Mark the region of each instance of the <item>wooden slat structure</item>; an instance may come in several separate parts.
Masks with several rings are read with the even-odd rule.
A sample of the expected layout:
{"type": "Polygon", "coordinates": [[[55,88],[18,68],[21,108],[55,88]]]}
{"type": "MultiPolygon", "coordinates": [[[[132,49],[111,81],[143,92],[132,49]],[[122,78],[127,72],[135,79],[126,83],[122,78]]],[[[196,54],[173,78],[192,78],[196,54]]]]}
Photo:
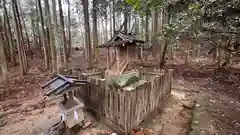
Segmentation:
{"type": "Polygon", "coordinates": [[[110,76],[116,76],[122,74],[128,63],[129,62],[136,61],[138,58],[138,49],[143,47],[145,42],[141,40],[137,39],[137,38],[134,34],[130,33],[126,34],[120,32],[114,36],[111,40],[104,44],[98,46],[96,47],[102,48],[106,48],[107,52],[107,67],[106,74],[108,74],[110,76]]]}
{"type": "Polygon", "coordinates": [[[108,84],[106,80],[101,78],[102,74],[96,75],[93,76],[89,74],[81,75],[80,78],[82,79],[86,79],[91,83],[78,91],[78,96],[84,103],[84,104],[92,109],[100,115],[105,117],[113,123],[117,125],[126,133],[131,133],[132,128],[140,124],[142,120],[157,108],[159,108],[166,98],[170,95],[171,91],[172,82],[173,70],[169,69],[171,70],[149,72],[139,71],[141,79],[149,80],[147,82],[137,87],[130,90],[127,90],[123,88],[118,88],[111,84],[108,84]]]}

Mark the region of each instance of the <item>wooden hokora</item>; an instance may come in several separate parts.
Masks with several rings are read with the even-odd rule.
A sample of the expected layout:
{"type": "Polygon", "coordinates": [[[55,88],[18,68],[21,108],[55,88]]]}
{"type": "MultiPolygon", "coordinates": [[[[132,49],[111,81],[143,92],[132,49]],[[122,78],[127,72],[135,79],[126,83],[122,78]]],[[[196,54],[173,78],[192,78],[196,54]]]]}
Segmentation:
{"type": "Polygon", "coordinates": [[[122,74],[128,63],[131,62],[136,61],[138,58],[138,48],[142,46],[144,43],[144,41],[140,40],[139,40],[132,34],[131,33],[127,34],[119,33],[106,43],[98,46],[100,48],[106,48],[107,50],[107,74],[110,75],[118,75],[122,74]],[[112,52],[116,52],[117,53],[112,53],[112,52]]]}

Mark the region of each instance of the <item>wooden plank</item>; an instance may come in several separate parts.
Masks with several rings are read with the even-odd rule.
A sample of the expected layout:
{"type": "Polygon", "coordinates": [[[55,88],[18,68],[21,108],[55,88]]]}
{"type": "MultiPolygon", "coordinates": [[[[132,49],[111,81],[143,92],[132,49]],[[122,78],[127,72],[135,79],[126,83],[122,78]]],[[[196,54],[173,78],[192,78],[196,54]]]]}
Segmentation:
{"type": "Polygon", "coordinates": [[[114,111],[115,119],[114,119],[117,124],[119,124],[118,117],[119,117],[118,114],[118,92],[116,88],[114,88],[114,111]]]}
{"type": "Polygon", "coordinates": [[[105,117],[109,118],[109,111],[108,110],[109,106],[108,102],[109,104],[109,87],[108,85],[105,89],[105,98],[104,105],[105,103],[104,107],[104,111],[105,117]]]}
{"type": "Polygon", "coordinates": [[[118,124],[121,125],[121,117],[122,119],[121,114],[120,108],[121,106],[121,97],[119,89],[117,89],[117,115],[118,113],[117,118],[118,124]]]}
{"type": "Polygon", "coordinates": [[[101,89],[100,100],[99,104],[100,106],[100,110],[99,110],[101,115],[106,115],[104,113],[105,101],[105,97],[104,99],[105,95],[105,87],[106,81],[107,80],[103,79],[98,80],[100,81],[100,91],[101,89]]]}
{"type": "Polygon", "coordinates": [[[113,85],[109,90],[109,97],[110,95],[109,102],[110,100],[109,105],[109,111],[108,109],[110,117],[109,117],[112,121],[114,117],[113,116],[113,110],[114,112],[113,107],[113,85]]]}
{"type": "Polygon", "coordinates": [[[149,83],[145,86],[144,91],[144,97],[145,105],[144,103],[145,107],[144,110],[144,114],[145,116],[148,112],[148,107],[149,109],[148,102],[148,95],[149,91],[148,86],[149,88],[149,83]]]}
{"type": "Polygon", "coordinates": [[[142,74],[147,75],[159,75],[163,73],[160,72],[149,72],[145,71],[145,73],[143,70],[142,74]]]}
{"type": "Polygon", "coordinates": [[[135,94],[136,98],[135,101],[136,99],[135,104],[135,105],[136,109],[135,107],[134,118],[134,126],[136,124],[138,116],[139,108],[139,96],[138,92],[140,91],[137,90],[135,91],[136,95],[135,94]]]}
{"type": "Polygon", "coordinates": [[[124,112],[124,130],[127,131],[127,123],[128,115],[127,117],[128,110],[127,106],[128,100],[128,93],[127,95],[126,91],[123,91],[125,99],[124,102],[124,107],[125,111],[124,112]]]}
{"type": "Polygon", "coordinates": [[[140,114],[141,104],[141,95],[140,91],[137,91],[137,112],[136,121],[138,122],[140,118],[140,114]]]}
{"type": "Polygon", "coordinates": [[[88,76],[99,75],[103,73],[104,72],[99,72],[101,71],[97,72],[92,72],[86,73],[82,73],[83,76],[88,76]]]}
{"type": "Polygon", "coordinates": [[[119,90],[120,94],[120,118],[121,116],[120,120],[120,124],[122,127],[123,129],[124,127],[124,121],[125,121],[124,117],[125,113],[123,112],[125,112],[124,103],[125,98],[124,95],[125,97],[124,92],[123,90],[119,90]]]}
{"type": "Polygon", "coordinates": [[[132,100],[131,105],[131,119],[130,123],[131,129],[134,125],[135,127],[134,123],[134,119],[135,121],[134,116],[134,115],[136,111],[136,91],[138,91],[139,87],[138,89],[130,93],[132,94],[130,96],[132,100]]]}
{"type": "Polygon", "coordinates": [[[126,129],[128,133],[129,133],[129,132],[131,129],[131,111],[132,107],[131,109],[131,103],[132,99],[131,94],[133,92],[129,91],[128,91],[126,95],[128,100],[127,101],[127,129],[126,129]]]}
{"type": "Polygon", "coordinates": [[[160,80],[160,76],[157,76],[156,79],[156,86],[155,84],[156,88],[155,87],[156,91],[155,90],[156,94],[155,105],[155,107],[158,107],[160,103],[159,98],[161,94],[160,80]]]}

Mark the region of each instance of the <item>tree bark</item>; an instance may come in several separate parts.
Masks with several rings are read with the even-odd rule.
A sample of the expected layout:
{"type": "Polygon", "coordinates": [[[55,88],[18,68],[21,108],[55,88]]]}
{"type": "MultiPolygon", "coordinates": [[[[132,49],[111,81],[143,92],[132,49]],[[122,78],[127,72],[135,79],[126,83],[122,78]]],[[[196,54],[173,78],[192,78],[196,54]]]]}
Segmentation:
{"type": "Polygon", "coordinates": [[[96,48],[98,44],[98,36],[97,32],[98,34],[97,21],[97,9],[96,9],[98,6],[97,0],[93,0],[92,3],[93,4],[92,13],[93,27],[92,25],[93,29],[93,58],[94,56],[94,52],[96,56],[99,57],[99,50],[96,48]]]}
{"type": "Polygon", "coordinates": [[[125,8],[124,17],[124,22],[125,20],[124,27],[124,33],[127,34],[128,32],[128,17],[127,8],[125,8]]]}
{"type": "Polygon", "coordinates": [[[4,31],[3,26],[2,20],[0,15],[0,64],[2,72],[2,75],[5,87],[6,86],[8,86],[8,76],[7,61],[5,55],[3,41],[3,37],[2,39],[4,31]]]}
{"type": "Polygon", "coordinates": [[[4,18],[6,25],[7,30],[7,34],[9,41],[8,40],[9,44],[9,50],[11,62],[12,62],[14,66],[17,65],[16,60],[15,53],[13,45],[13,39],[11,29],[12,31],[10,24],[9,18],[8,16],[8,12],[6,6],[6,0],[3,1],[4,9],[4,18]]]}
{"type": "Polygon", "coordinates": [[[33,59],[33,53],[30,46],[30,42],[29,37],[26,26],[25,21],[23,15],[22,18],[23,28],[24,30],[27,42],[28,50],[27,48],[28,52],[28,53],[31,59],[33,59]]]}
{"type": "Polygon", "coordinates": [[[67,69],[68,67],[67,63],[68,65],[67,52],[67,43],[65,31],[64,26],[64,20],[62,6],[61,0],[58,0],[59,9],[60,23],[61,32],[62,38],[61,38],[63,41],[63,56],[64,68],[67,69]]]}
{"type": "Polygon", "coordinates": [[[47,16],[46,21],[48,25],[49,31],[50,44],[51,52],[51,57],[52,63],[51,61],[52,65],[52,72],[57,72],[57,68],[56,57],[56,51],[54,39],[53,30],[54,27],[52,26],[51,19],[51,14],[49,6],[48,0],[44,0],[45,5],[46,13],[47,16]]]}
{"type": "Polygon", "coordinates": [[[25,44],[25,42],[23,34],[23,28],[21,23],[21,19],[18,6],[19,1],[15,0],[15,7],[16,11],[15,9],[16,12],[18,24],[19,29],[20,33],[21,41],[20,39],[21,43],[21,47],[20,47],[22,51],[22,56],[23,54],[22,58],[23,56],[23,61],[26,72],[27,72],[27,69],[29,65],[28,65],[26,52],[25,47],[26,49],[25,44]]]}
{"type": "Polygon", "coordinates": [[[165,64],[165,58],[167,53],[168,43],[169,42],[165,41],[164,46],[161,53],[160,54],[160,68],[164,68],[163,67],[165,64]]]}
{"type": "Polygon", "coordinates": [[[115,12],[116,12],[115,9],[115,0],[112,0],[113,4],[113,13],[112,11],[113,15],[112,14],[113,18],[113,34],[115,37],[116,31],[116,25],[115,12]]]}
{"type": "MultiPolygon", "coordinates": [[[[40,18],[39,13],[40,15],[39,11],[38,6],[36,5],[36,14],[35,14],[37,17],[38,18],[34,21],[36,21],[35,24],[35,32],[37,33],[35,33],[37,41],[37,48],[38,46],[40,52],[41,49],[41,45],[43,44],[41,38],[41,34],[40,30],[39,26],[40,28],[39,21],[40,23],[40,18]]],[[[39,0],[35,0],[35,3],[37,4],[38,2],[37,1],[39,0]]]]}
{"type": "MultiPolygon", "coordinates": [[[[110,16],[109,20],[110,18],[110,39],[111,39],[113,35],[112,22],[112,15],[111,14],[108,16],[110,16]]],[[[109,9],[110,13],[111,13],[112,13],[112,9],[110,5],[109,9]]]]}
{"type": "Polygon", "coordinates": [[[85,33],[85,43],[87,47],[88,64],[88,68],[92,68],[92,58],[91,51],[90,36],[90,32],[89,21],[89,17],[88,4],[88,0],[82,0],[83,7],[84,17],[85,33]]]}
{"type": "MultiPolygon", "coordinates": [[[[157,10],[155,7],[152,12],[152,31],[153,35],[152,36],[152,40],[157,40],[156,37],[158,26],[157,27],[158,21],[158,15],[157,10]]],[[[153,48],[152,53],[154,58],[155,57],[157,53],[156,49],[157,49],[159,44],[152,44],[152,50],[153,48]]]]}
{"type": "Polygon", "coordinates": [[[148,14],[147,14],[145,18],[145,41],[148,42],[149,40],[149,30],[148,32],[149,28],[148,30],[149,25],[148,20],[149,19],[148,14]]]}
{"type": "Polygon", "coordinates": [[[41,34],[43,45],[44,59],[44,64],[46,69],[49,69],[49,58],[47,50],[47,45],[48,47],[47,42],[47,38],[46,40],[47,35],[46,37],[45,32],[44,25],[45,27],[44,22],[43,13],[42,11],[41,0],[37,0],[37,3],[40,15],[41,28],[42,30],[41,29],[41,34]]]}
{"type": "Polygon", "coordinates": [[[52,0],[52,4],[53,4],[52,8],[53,18],[53,24],[56,24],[54,25],[53,25],[52,30],[54,37],[54,41],[56,50],[54,51],[56,51],[55,54],[57,66],[56,71],[59,72],[62,68],[63,70],[62,57],[62,49],[63,51],[62,46],[64,44],[61,44],[61,37],[59,37],[63,34],[61,34],[61,28],[59,31],[59,27],[57,26],[59,26],[57,14],[56,7],[57,3],[56,5],[56,0],[52,0]],[[59,34],[60,32],[60,35],[59,34]]]}
{"type": "Polygon", "coordinates": [[[68,6],[68,53],[67,57],[69,58],[71,56],[72,44],[71,29],[71,19],[70,4],[70,0],[67,0],[68,6]]]}
{"type": "Polygon", "coordinates": [[[12,1],[12,7],[14,19],[15,28],[16,32],[16,38],[17,42],[18,54],[20,66],[20,70],[22,75],[25,75],[27,71],[26,58],[26,56],[24,52],[25,50],[23,48],[23,44],[22,39],[23,41],[22,37],[23,38],[20,31],[21,31],[19,24],[20,26],[20,22],[17,17],[18,13],[17,15],[17,7],[16,3],[17,4],[16,0],[12,0],[11,3],[12,1]]]}

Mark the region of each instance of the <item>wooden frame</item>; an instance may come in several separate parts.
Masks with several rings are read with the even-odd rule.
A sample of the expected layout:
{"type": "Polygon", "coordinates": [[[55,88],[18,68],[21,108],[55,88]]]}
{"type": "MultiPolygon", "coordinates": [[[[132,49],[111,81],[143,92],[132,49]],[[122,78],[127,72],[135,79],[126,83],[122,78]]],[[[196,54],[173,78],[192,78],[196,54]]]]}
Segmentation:
{"type": "Polygon", "coordinates": [[[140,124],[140,122],[157,108],[162,107],[158,105],[163,103],[166,98],[170,95],[171,91],[172,82],[173,70],[169,70],[160,72],[161,71],[146,72],[140,71],[140,75],[142,79],[149,80],[144,84],[129,91],[125,90],[121,88],[117,88],[113,85],[107,83],[106,79],[97,79],[90,76],[81,76],[81,78],[89,79],[89,86],[79,90],[80,94],[78,94],[78,98],[82,100],[86,106],[88,106],[98,114],[104,117],[116,125],[118,125],[118,131],[120,130],[124,131],[127,135],[127,133],[131,133],[132,128],[140,124]]]}

